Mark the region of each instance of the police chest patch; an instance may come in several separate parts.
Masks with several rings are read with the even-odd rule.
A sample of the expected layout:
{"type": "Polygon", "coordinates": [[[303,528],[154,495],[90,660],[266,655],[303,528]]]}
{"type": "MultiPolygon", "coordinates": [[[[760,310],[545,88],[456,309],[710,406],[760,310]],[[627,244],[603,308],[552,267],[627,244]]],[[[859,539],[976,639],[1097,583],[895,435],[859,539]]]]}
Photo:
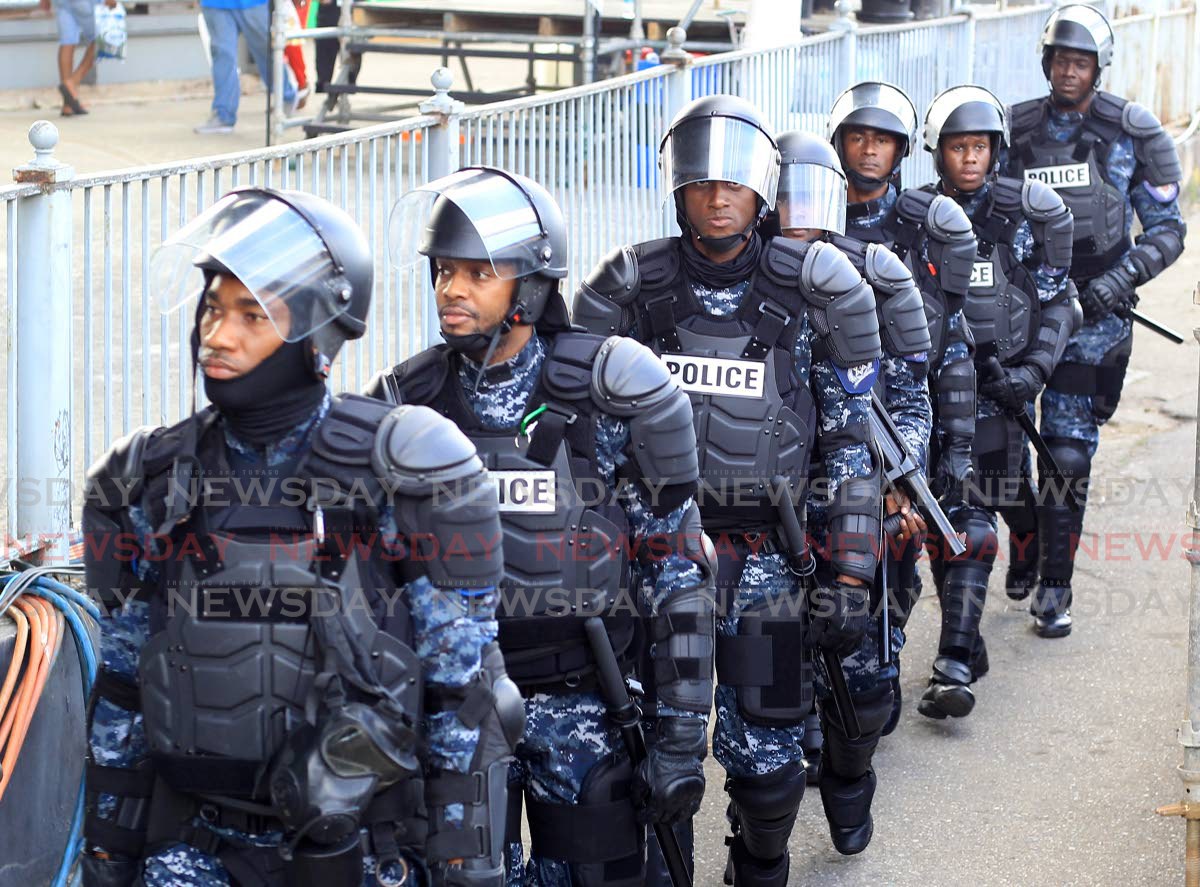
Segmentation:
{"type": "Polygon", "coordinates": [[[989,261],[983,262],[975,262],[973,266],[969,284],[969,288],[985,288],[994,286],[994,273],[993,264],[989,261]]]}
{"type": "Polygon", "coordinates": [[[1091,186],[1090,173],[1090,165],[1086,162],[1074,164],[1026,169],[1024,175],[1026,181],[1038,181],[1054,189],[1084,188],[1091,186]]]}
{"type": "Polygon", "coordinates": [[[660,357],[675,381],[683,391],[703,395],[718,395],[751,398],[763,398],[765,388],[766,364],[762,361],[757,361],[674,354],[665,354],[660,357]]]}
{"type": "Polygon", "coordinates": [[[862,394],[869,390],[873,385],[878,372],[879,361],[877,359],[859,364],[846,368],[834,365],[835,371],[846,391],[852,394],[862,394]]]}
{"type": "Polygon", "coordinates": [[[491,470],[488,475],[494,480],[498,491],[499,509],[501,513],[518,512],[522,513],[549,514],[554,513],[556,506],[556,476],[554,470],[491,470]]]}

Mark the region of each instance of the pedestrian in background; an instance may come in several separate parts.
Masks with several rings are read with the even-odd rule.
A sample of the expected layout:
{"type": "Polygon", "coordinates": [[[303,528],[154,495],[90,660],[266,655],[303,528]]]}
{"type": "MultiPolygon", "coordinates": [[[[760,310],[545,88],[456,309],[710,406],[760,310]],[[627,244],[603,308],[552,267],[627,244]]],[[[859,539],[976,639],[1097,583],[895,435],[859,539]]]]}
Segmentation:
{"type": "MultiPolygon", "coordinates": [[[[62,116],[77,116],[87,114],[87,110],[79,100],[78,91],[80,85],[94,63],[96,54],[95,37],[95,10],[92,0],[58,0],[54,7],[59,36],[58,65],[60,80],[58,88],[63,100],[62,116]],[[81,43],[84,47],[84,54],[76,68],[74,61],[76,52],[81,43]]],[[[51,9],[51,0],[40,0],[40,8],[47,11],[51,9]]],[[[117,6],[117,0],[103,0],[109,8],[117,6]]]]}

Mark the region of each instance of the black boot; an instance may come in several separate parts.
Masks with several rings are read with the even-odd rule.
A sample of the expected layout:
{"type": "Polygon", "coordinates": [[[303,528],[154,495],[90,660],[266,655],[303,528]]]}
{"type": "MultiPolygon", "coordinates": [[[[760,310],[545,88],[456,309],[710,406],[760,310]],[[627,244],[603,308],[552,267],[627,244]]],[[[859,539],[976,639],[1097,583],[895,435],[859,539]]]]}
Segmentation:
{"type": "Polygon", "coordinates": [[[1069,610],[1072,594],[1070,585],[1047,585],[1044,581],[1029,608],[1034,619],[1034,628],[1037,635],[1049,639],[1065,637],[1072,632],[1072,618],[1069,610]]]}
{"type": "Polygon", "coordinates": [[[975,704],[975,697],[969,686],[973,679],[970,667],[949,657],[938,657],[934,662],[933,673],[928,686],[918,705],[918,712],[924,716],[939,720],[948,717],[964,717],[972,711],[975,704]]]}
{"type": "Polygon", "coordinates": [[[770,861],[761,860],[749,854],[739,835],[727,840],[730,842],[730,851],[723,884],[739,887],[787,887],[790,865],[789,855],[785,852],[782,856],[770,861]]]}
{"type": "Polygon", "coordinates": [[[1088,492],[1091,461],[1088,445],[1082,441],[1055,438],[1048,441],[1063,476],[1070,482],[1079,506],[1076,512],[1063,501],[1061,485],[1051,482],[1045,484],[1047,497],[1037,510],[1041,583],[1031,603],[1030,611],[1034,619],[1034,631],[1043,638],[1058,638],[1068,636],[1073,628],[1069,609],[1071,604],[1071,585],[1078,545],[1081,537],[1088,492]]]}
{"type": "Polygon", "coordinates": [[[820,792],[833,844],[841,855],[855,855],[866,849],[873,835],[873,819],[871,815],[871,805],[876,786],[876,778],[873,770],[869,770],[858,779],[844,779],[831,772],[823,774],[820,785],[820,792]]]}

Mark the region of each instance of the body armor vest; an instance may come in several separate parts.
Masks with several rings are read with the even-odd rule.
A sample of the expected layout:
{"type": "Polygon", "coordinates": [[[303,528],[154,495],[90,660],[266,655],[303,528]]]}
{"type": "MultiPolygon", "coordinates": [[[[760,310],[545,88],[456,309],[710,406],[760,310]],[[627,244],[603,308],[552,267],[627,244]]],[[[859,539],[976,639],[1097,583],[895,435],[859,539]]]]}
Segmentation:
{"type": "Polygon", "coordinates": [[[1112,144],[1123,132],[1120,120],[1123,101],[1103,93],[1106,102],[1097,97],[1086,112],[1075,136],[1066,142],[1050,139],[1047,123],[1049,101],[1042,98],[1014,105],[1012,112],[1012,144],[1007,167],[1009,174],[1019,179],[1040,181],[1057,191],[1074,216],[1074,241],[1070,277],[1078,282],[1096,276],[1111,267],[1130,247],[1124,195],[1107,180],[1107,156],[1112,144]],[[1111,103],[1116,107],[1115,120],[1096,112],[1108,108],[1111,103]]]}
{"type": "Polygon", "coordinates": [[[990,357],[996,356],[1004,366],[1017,364],[1035,342],[1040,323],[1040,302],[1034,277],[1027,267],[1016,259],[1012,246],[1013,239],[1024,218],[1021,209],[1022,182],[1012,179],[994,179],[989,193],[971,217],[978,244],[978,252],[964,307],[964,316],[976,342],[976,363],[985,365],[990,357]]]}
{"type": "MultiPolygon", "coordinates": [[[[929,354],[929,365],[931,373],[938,368],[948,342],[948,321],[950,316],[963,307],[961,299],[944,292],[933,269],[922,258],[922,246],[926,236],[923,217],[907,217],[894,206],[878,225],[868,228],[847,226],[844,238],[866,243],[879,243],[887,247],[905,263],[923,297],[931,347],[929,354]]],[[[848,207],[848,212],[860,207],[869,212],[874,200],[866,203],[848,207]]]]}
{"type": "Polygon", "coordinates": [[[482,426],[451,367],[448,346],[438,346],[397,367],[389,383],[400,402],[427,405],[449,418],[472,440],[497,487],[504,538],[504,577],[499,615],[499,638],[509,676],[527,693],[579,688],[590,683],[595,664],[582,629],[585,617],[603,615],[614,647],[623,663],[632,658],[636,602],[630,595],[630,532],[624,511],[601,475],[596,455],[597,409],[591,397],[592,365],[605,338],[584,333],[561,333],[545,337],[549,344],[539,380],[524,409],[525,416],[537,415],[524,436],[515,427],[496,431],[482,426]]]}
{"type": "Polygon", "coordinates": [[[706,531],[754,532],[778,524],[778,514],[769,492],[774,475],[798,480],[806,477],[814,441],[815,403],[809,386],[801,382],[796,371],[794,351],[801,320],[808,307],[796,280],[777,282],[768,270],[773,246],[769,244],[737,311],[723,318],[706,313],[684,271],[677,238],[642,243],[634,247],[641,277],[641,290],[637,305],[639,338],[663,358],[676,382],[690,395],[698,442],[701,482],[697,501],[706,531]]]}
{"type": "MultiPolygon", "coordinates": [[[[315,714],[333,677],[351,701],[376,702],[371,686],[389,688],[414,727],[420,722],[423,690],[420,663],[412,645],[410,616],[391,570],[378,570],[378,510],[385,493],[370,467],[369,432],[387,410],[362,425],[362,400],[348,416],[337,398],[309,450],[295,465],[254,472],[231,471],[213,411],[199,414],[158,437],[144,458],[147,513],[156,527],[160,518],[173,552],[163,557],[161,591],[151,599],[151,637],[141,653],[139,666],[146,739],[158,773],[176,791],[268,802],[263,774],[289,733],[315,714]],[[240,480],[261,484],[245,505],[232,482],[206,497],[204,484],[240,480]],[[340,453],[321,447],[322,438],[342,444],[340,453]],[[277,482],[285,478],[301,482],[293,489],[277,482]]],[[[396,817],[418,816],[415,808],[396,817]]]]}

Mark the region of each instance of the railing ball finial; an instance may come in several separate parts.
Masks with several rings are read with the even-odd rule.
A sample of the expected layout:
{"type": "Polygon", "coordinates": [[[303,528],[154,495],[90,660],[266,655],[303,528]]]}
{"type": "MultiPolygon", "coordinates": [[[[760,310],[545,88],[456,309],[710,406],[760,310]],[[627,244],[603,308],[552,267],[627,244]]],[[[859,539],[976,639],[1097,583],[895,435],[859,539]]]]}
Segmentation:
{"type": "Polygon", "coordinates": [[[660,57],[662,62],[666,64],[680,64],[685,63],[690,59],[690,55],[682,48],[687,39],[687,33],[685,29],[679,26],[673,26],[667,30],[666,37],[669,45],[660,57]]]}
{"type": "Polygon", "coordinates": [[[437,96],[446,96],[453,84],[453,75],[450,69],[446,67],[438,67],[432,73],[430,79],[437,96]]]}
{"type": "Polygon", "coordinates": [[[448,93],[454,82],[453,73],[447,67],[437,67],[430,76],[431,83],[434,88],[434,94],[428,99],[420,103],[419,108],[422,114],[438,114],[446,116],[460,112],[463,107],[463,103],[453,99],[448,93]]]}
{"type": "Polygon", "coordinates": [[[59,132],[56,126],[48,120],[38,120],[33,123],[28,132],[29,143],[34,147],[35,158],[32,164],[36,166],[52,167],[56,165],[54,157],[54,150],[59,141],[59,132]]]}

